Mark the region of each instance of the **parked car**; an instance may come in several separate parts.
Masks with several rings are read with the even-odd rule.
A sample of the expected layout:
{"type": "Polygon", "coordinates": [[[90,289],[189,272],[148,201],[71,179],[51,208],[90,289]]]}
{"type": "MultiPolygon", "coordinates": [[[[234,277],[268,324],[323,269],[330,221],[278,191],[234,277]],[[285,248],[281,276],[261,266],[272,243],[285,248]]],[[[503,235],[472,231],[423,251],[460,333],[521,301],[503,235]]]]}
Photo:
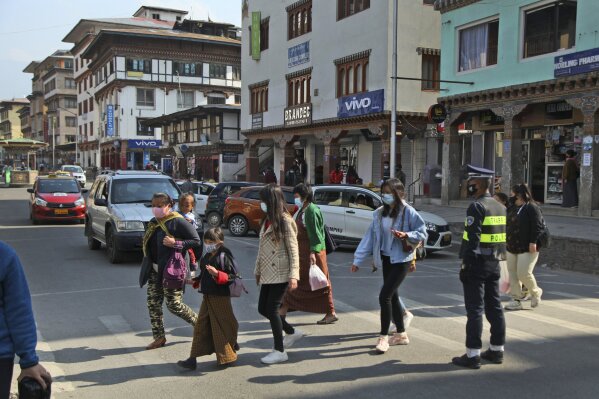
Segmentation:
{"type": "MultiPolygon", "coordinates": [[[[195,205],[195,213],[201,217],[204,217],[205,215],[208,198],[211,193],[216,186],[216,184],[206,182],[198,181],[192,181],[194,187],[195,205]]],[[[184,183],[184,179],[176,182],[179,187],[184,183]]]]}
{"type": "Polygon", "coordinates": [[[86,209],[85,201],[82,194],[88,191],[80,187],[76,179],[70,176],[62,176],[54,174],[50,174],[46,176],[41,176],[37,178],[32,188],[26,190],[31,194],[30,203],[30,219],[33,224],[37,224],[41,221],[53,221],[72,220],[84,223],[85,219],[86,209]]]}
{"type": "Polygon", "coordinates": [[[205,214],[208,225],[212,227],[221,226],[223,219],[223,213],[226,198],[242,189],[242,188],[252,186],[262,186],[262,183],[250,182],[223,182],[217,184],[208,197],[205,214]]]}
{"type": "MultiPolygon", "coordinates": [[[[329,231],[338,244],[357,245],[366,232],[372,221],[372,212],[383,204],[380,195],[364,187],[348,185],[319,185],[313,187],[314,195],[314,201],[320,208],[329,231]]],[[[419,211],[420,216],[424,219],[428,236],[425,246],[426,252],[434,252],[449,247],[452,241],[452,237],[448,223],[441,217],[431,213],[419,211]]]]}
{"type": "Polygon", "coordinates": [[[80,184],[82,188],[86,183],[86,177],[85,173],[81,167],[77,165],[64,165],[61,167],[61,171],[70,173],[80,184]]]}
{"type": "Polygon", "coordinates": [[[166,175],[153,171],[115,171],[97,177],[90,191],[87,201],[87,212],[85,218],[85,234],[88,240],[88,247],[93,250],[99,249],[105,243],[110,263],[119,263],[122,259],[125,252],[142,251],[142,241],[146,225],[153,217],[151,210],[151,199],[154,193],[159,192],[168,193],[175,201],[179,197],[180,191],[173,179],[166,175]]]}
{"type": "MultiPolygon", "coordinates": [[[[236,193],[231,195],[225,200],[224,215],[224,222],[232,236],[245,236],[250,231],[258,232],[260,228],[260,224],[265,215],[260,206],[259,191],[263,188],[259,186],[257,187],[248,187],[242,189],[236,193]]],[[[293,187],[282,187],[287,205],[287,209],[293,214],[298,209],[294,202],[293,187]]]]}

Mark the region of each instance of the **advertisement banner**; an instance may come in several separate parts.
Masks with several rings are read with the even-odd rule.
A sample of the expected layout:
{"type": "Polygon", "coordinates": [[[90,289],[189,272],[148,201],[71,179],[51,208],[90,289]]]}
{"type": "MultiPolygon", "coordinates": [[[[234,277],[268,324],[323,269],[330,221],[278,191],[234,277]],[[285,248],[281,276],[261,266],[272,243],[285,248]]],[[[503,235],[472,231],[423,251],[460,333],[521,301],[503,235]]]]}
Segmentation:
{"type": "Polygon", "coordinates": [[[284,126],[286,127],[307,125],[312,122],[312,103],[308,104],[304,104],[287,108],[284,111],[284,126]]]}
{"type": "Polygon", "coordinates": [[[251,37],[251,49],[252,59],[256,60],[260,60],[260,39],[261,17],[261,11],[252,12],[251,37]]]}
{"type": "Polygon", "coordinates": [[[559,77],[570,76],[583,73],[591,72],[599,70],[599,48],[568,54],[561,56],[555,57],[554,62],[554,77],[559,77]]]}
{"type": "Polygon", "coordinates": [[[106,128],[106,134],[109,138],[110,137],[114,136],[114,106],[110,103],[107,107],[106,115],[107,119],[106,128]]]}
{"type": "Polygon", "coordinates": [[[339,118],[343,118],[363,115],[380,112],[383,112],[384,108],[384,89],[357,94],[339,98],[338,103],[338,111],[337,115],[339,118]]]}
{"type": "Polygon", "coordinates": [[[288,49],[288,68],[289,68],[305,63],[309,62],[310,60],[309,42],[305,42],[292,47],[288,49]]]}
{"type": "Polygon", "coordinates": [[[130,149],[135,149],[144,148],[142,149],[151,148],[160,148],[162,144],[162,140],[148,139],[132,139],[127,141],[127,147],[130,149]]]}

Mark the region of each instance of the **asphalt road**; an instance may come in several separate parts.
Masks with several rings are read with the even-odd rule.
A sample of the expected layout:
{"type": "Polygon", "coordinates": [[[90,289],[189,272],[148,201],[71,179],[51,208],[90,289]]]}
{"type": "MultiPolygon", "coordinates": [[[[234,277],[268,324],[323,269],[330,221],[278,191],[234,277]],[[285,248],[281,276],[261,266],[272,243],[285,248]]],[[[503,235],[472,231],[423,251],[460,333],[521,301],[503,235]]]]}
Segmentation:
{"type": "MultiPolygon", "coordinates": [[[[356,398],[367,397],[442,398],[479,397],[504,399],[509,396],[532,398],[599,398],[597,375],[599,360],[599,277],[537,268],[537,277],[545,293],[541,307],[507,314],[506,362],[502,365],[485,365],[477,371],[459,369],[450,364],[450,357],[464,353],[464,313],[455,252],[437,253],[418,263],[418,271],[408,277],[400,292],[416,316],[409,331],[411,345],[391,348],[385,355],[376,355],[373,350],[379,328],[378,295],[382,274],[363,270],[353,275],[349,273],[352,250],[342,250],[330,256],[329,261],[339,320],[335,325],[321,326],[314,324],[322,315],[292,314],[287,319],[308,334],[289,351],[289,363],[270,366],[261,365],[259,359],[273,346],[268,323],[257,312],[258,289],[252,282],[253,264],[257,250],[257,237],[226,238],[226,244],[234,251],[251,293],[233,301],[240,328],[240,356],[235,367],[219,369],[213,357],[200,358],[197,372],[183,372],[174,364],[189,354],[192,328],[170,314],[166,316],[168,346],[154,351],[144,351],[151,338],[144,291],[137,286],[139,259],[118,265],[109,265],[104,251],[89,251],[80,225],[49,225],[33,226],[29,223],[26,189],[0,189],[0,238],[14,247],[23,261],[29,281],[40,337],[38,350],[44,364],[55,377],[54,398],[242,398],[356,398]]],[[[184,300],[194,308],[198,308],[201,296],[189,289],[184,300]]]]}

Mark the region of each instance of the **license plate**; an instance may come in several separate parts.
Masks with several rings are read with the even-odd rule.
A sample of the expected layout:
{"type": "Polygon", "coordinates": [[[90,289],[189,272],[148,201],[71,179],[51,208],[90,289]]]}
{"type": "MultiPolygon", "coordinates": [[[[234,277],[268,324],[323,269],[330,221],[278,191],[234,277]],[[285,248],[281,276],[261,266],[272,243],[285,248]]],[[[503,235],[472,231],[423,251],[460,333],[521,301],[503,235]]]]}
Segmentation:
{"type": "Polygon", "coordinates": [[[70,212],[66,209],[57,209],[53,212],[57,215],[68,215],[68,212],[70,212]]]}

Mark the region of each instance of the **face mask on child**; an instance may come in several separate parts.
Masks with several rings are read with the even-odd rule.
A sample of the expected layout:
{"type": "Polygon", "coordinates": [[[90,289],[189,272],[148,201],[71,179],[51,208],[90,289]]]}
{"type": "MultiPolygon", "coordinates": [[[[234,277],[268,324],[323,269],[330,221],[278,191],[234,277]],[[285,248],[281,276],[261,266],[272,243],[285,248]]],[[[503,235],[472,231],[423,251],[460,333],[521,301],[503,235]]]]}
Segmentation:
{"type": "Polygon", "coordinates": [[[218,248],[219,244],[213,243],[215,244],[204,244],[204,248],[206,252],[206,253],[210,253],[215,252],[218,248]]]}

